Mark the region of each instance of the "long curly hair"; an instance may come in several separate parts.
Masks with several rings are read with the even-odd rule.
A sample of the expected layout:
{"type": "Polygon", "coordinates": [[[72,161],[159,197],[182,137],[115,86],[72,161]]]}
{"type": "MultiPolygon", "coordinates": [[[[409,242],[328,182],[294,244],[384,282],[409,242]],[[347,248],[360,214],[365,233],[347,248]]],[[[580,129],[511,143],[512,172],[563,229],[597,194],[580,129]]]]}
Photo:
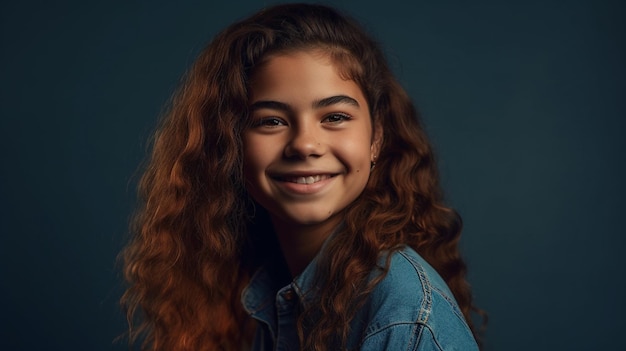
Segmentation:
{"type": "Polygon", "coordinates": [[[319,264],[317,279],[322,289],[314,308],[304,307],[298,322],[300,342],[304,349],[325,350],[331,342],[345,342],[351,319],[389,267],[382,267],[380,276],[372,282],[368,278],[377,265],[381,252],[392,252],[406,245],[415,249],[439,272],[450,288],[470,326],[473,306],[464,263],[458,248],[461,226],[460,217],[443,203],[433,152],[412,102],[394,78],[379,47],[355,22],[332,9],[321,5],[287,4],[268,8],[227,28],[201,53],[183,81],[155,135],[151,157],[139,186],[140,204],[132,226],[133,237],[121,254],[128,287],[122,298],[130,326],[130,344],[140,343],[143,350],[241,350],[249,340],[255,325],[243,310],[240,301],[241,292],[256,269],[280,252],[264,210],[255,208],[245,189],[241,134],[248,124],[249,77],[270,55],[306,50],[321,50],[327,53],[344,76],[357,82],[367,99],[374,126],[382,126],[383,138],[377,163],[362,194],[345,210],[342,229],[330,238],[319,264]]]}

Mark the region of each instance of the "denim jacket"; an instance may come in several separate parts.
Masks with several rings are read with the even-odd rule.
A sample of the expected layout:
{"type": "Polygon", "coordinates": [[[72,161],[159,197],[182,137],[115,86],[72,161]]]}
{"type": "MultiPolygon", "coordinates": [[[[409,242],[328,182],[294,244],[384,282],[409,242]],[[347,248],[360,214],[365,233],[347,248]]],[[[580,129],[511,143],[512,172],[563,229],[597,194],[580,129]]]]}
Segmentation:
{"type": "MultiPolygon", "coordinates": [[[[348,350],[372,351],[377,350],[418,350],[422,351],[441,350],[458,350],[469,351],[479,349],[451,292],[439,274],[420,256],[413,249],[406,247],[392,254],[390,267],[386,276],[375,288],[352,320],[347,342],[348,350]]],[[[289,284],[281,288],[276,286],[267,270],[262,268],[256,272],[242,295],[242,303],[247,312],[259,322],[252,347],[253,351],[274,350],[278,351],[299,350],[296,323],[299,303],[311,303],[315,299],[305,292],[312,291],[317,257],[307,267],[304,271],[289,284]]]]}

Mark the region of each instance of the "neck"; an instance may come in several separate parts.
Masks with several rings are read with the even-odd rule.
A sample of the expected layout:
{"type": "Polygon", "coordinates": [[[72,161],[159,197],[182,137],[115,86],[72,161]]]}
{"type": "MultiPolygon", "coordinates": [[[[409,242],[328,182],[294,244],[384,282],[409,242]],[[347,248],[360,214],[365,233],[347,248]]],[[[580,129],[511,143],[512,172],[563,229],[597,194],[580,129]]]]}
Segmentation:
{"type": "Polygon", "coordinates": [[[322,246],[325,241],[335,229],[339,223],[340,218],[334,218],[321,224],[309,225],[295,224],[282,221],[274,218],[272,221],[286,263],[291,274],[292,278],[300,274],[319,252],[322,246]]]}

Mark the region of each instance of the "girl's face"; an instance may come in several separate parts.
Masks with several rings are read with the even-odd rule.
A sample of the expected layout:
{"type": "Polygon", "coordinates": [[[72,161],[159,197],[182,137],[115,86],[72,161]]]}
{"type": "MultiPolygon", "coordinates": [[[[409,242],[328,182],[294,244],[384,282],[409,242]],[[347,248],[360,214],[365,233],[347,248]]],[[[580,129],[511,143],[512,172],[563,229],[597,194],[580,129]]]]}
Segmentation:
{"type": "Polygon", "coordinates": [[[379,142],[373,138],[371,119],[367,102],[360,88],[354,81],[342,79],[330,59],[320,51],[302,51],[294,53],[273,56],[254,72],[251,81],[250,116],[253,124],[243,132],[245,174],[248,191],[255,200],[268,210],[274,222],[294,228],[301,226],[315,226],[329,229],[337,225],[342,218],[337,215],[361,194],[369,178],[371,163],[375,158],[379,142]]]}

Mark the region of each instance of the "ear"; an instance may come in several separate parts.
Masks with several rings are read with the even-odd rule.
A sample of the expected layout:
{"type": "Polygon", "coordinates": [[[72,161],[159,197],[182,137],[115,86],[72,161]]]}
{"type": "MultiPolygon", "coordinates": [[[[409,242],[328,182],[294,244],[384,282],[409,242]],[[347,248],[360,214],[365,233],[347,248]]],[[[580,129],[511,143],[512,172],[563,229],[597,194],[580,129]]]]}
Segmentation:
{"type": "Polygon", "coordinates": [[[373,133],[371,146],[370,151],[371,162],[375,163],[377,160],[379,155],[383,140],[383,126],[379,123],[375,123],[373,126],[373,133]]]}

